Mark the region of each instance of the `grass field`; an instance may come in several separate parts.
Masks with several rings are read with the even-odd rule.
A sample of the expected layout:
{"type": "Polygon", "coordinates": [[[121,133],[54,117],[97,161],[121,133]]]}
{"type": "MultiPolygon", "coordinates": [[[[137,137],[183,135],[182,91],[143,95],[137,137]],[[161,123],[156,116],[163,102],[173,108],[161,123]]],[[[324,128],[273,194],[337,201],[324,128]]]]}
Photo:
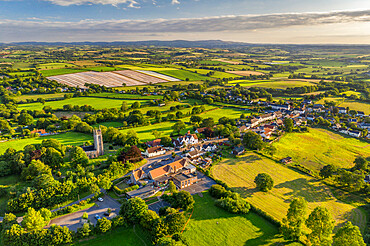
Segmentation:
{"type": "Polygon", "coordinates": [[[100,235],[96,236],[92,239],[79,243],[72,245],[79,246],[102,246],[106,245],[113,246],[146,246],[151,245],[150,239],[148,234],[139,226],[135,226],[135,228],[131,227],[127,228],[123,227],[118,228],[110,232],[100,235]]]}
{"type": "MultiPolygon", "coordinates": [[[[84,105],[90,105],[95,109],[114,108],[121,107],[122,103],[123,103],[124,99],[109,99],[105,98],[83,97],[78,97],[76,98],[66,99],[66,100],[46,102],[45,105],[44,105],[40,103],[36,103],[22,104],[18,106],[18,109],[21,110],[25,109],[26,110],[40,110],[45,106],[50,106],[54,109],[59,109],[63,108],[63,105],[69,105],[67,104],[83,106],[84,105]]],[[[126,100],[127,104],[129,105],[134,104],[135,100],[126,100]]],[[[142,100],[136,100],[142,104],[145,104],[146,101],[142,100]]]]}
{"type": "Polygon", "coordinates": [[[236,85],[234,84],[240,84],[241,86],[248,87],[258,87],[267,88],[284,89],[292,87],[311,86],[316,84],[313,83],[304,81],[288,80],[282,80],[284,81],[276,80],[258,80],[254,81],[242,80],[235,80],[228,84],[236,85]]]}
{"type": "Polygon", "coordinates": [[[366,114],[370,114],[370,103],[362,102],[348,99],[340,97],[327,97],[318,101],[317,103],[323,104],[326,101],[332,101],[336,103],[336,106],[345,107],[349,107],[350,110],[362,111],[366,114]]]}
{"type": "Polygon", "coordinates": [[[348,168],[352,166],[356,156],[360,155],[369,156],[370,154],[370,144],[352,137],[343,136],[339,134],[323,129],[309,128],[309,133],[290,133],[285,135],[277,142],[273,144],[276,147],[277,151],[274,157],[279,159],[284,158],[289,156],[293,158],[293,162],[304,166],[311,170],[318,172],[324,165],[331,164],[340,167],[348,168]]]}
{"type": "MultiPolygon", "coordinates": [[[[198,195],[194,195],[195,202],[195,206],[193,214],[183,234],[189,246],[204,246],[213,245],[211,246],[222,245],[242,246],[246,245],[250,246],[271,245],[279,245],[285,241],[280,237],[278,228],[256,214],[251,212],[246,215],[238,215],[232,214],[214,205],[214,199],[210,196],[208,192],[203,192],[203,198],[198,195]]],[[[285,243],[282,245],[301,245],[297,243],[285,243]]]]}
{"type": "Polygon", "coordinates": [[[28,99],[37,100],[38,98],[42,98],[46,100],[49,99],[59,99],[63,98],[66,93],[58,93],[54,94],[28,94],[15,97],[15,98],[18,102],[21,101],[26,101],[28,99]]]}
{"type": "Polygon", "coordinates": [[[43,140],[48,139],[55,139],[61,142],[62,144],[67,145],[72,145],[76,146],[81,145],[87,141],[89,141],[93,140],[92,134],[90,135],[82,133],[70,132],[65,133],[56,135],[42,137],[23,139],[17,140],[4,142],[0,142],[0,154],[3,154],[6,150],[8,148],[13,148],[17,150],[19,150],[23,149],[26,145],[33,144],[38,144],[42,142],[43,140]]]}
{"type": "Polygon", "coordinates": [[[210,78],[199,74],[190,72],[191,71],[183,70],[164,70],[162,71],[156,71],[158,72],[165,75],[170,76],[183,80],[189,79],[190,81],[203,80],[209,79],[210,78]]]}
{"type": "Polygon", "coordinates": [[[59,69],[41,70],[40,72],[46,77],[60,75],[74,73],[83,72],[87,70],[78,69],[68,68],[61,68],[59,69]]]}
{"type": "Polygon", "coordinates": [[[149,95],[147,96],[143,95],[143,96],[135,94],[127,94],[113,93],[106,92],[102,93],[98,93],[90,94],[90,96],[95,97],[107,97],[112,98],[127,99],[131,99],[146,100],[161,99],[164,97],[161,95],[149,95]]]}
{"type": "Polygon", "coordinates": [[[366,214],[361,210],[348,204],[343,203],[334,197],[329,187],[325,185],[318,180],[306,175],[299,173],[271,160],[250,152],[239,158],[225,160],[213,167],[212,172],[215,177],[224,181],[237,192],[241,194],[247,201],[266,212],[278,220],[282,220],[286,215],[291,200],[295,197],[303,197],[307,200],[309,209],[312,210],[317,206],[322,206],[327,208],[333,216],[337,225],[341,225],[347,221],[350,220],[357,225],[363,230],[366,225],[366,214]],[[260,191],[255,187],[254,178],[260,173],[266,173],[270,175],[274,181],[274,186],[272,190],[266,193],[260,191]]]}
{"type": "Polygon", "coordinates": [[[75,65],[68,63],[48,63],[44,64],[41,64],[37,65],[37,68],[40,69],[55,69],[71,67],[75,67],[75,65]]]}

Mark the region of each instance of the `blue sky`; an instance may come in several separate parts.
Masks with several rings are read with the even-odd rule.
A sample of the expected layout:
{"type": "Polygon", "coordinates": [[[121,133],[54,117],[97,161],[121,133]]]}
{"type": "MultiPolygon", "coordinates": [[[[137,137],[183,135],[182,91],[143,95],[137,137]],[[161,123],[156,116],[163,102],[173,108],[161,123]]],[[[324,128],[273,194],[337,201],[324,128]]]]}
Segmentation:
{"type": "Polygon", "coordinates": [[[0,42],[25,41],[114,41],[159,39],[160,40],[186,39],[191,40],[212,39],[264,43],[370,43],[370,0],[311,0],[307,1],[291,0],[89,0],[0,0],[0,42]]]}

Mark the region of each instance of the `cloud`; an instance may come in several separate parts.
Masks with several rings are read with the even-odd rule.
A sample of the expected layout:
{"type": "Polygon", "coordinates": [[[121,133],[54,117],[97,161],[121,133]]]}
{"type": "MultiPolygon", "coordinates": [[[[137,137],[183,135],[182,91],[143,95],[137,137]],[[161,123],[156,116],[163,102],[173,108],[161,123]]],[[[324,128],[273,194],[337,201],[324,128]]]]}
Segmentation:
{"type": "Polygon", "coordinates": [[[179,4],[181,3],[177,0],[172,0],[172,3],[171,1],[172,5],[179,4]]]}
{"type": "MultiPolygon", "coordinates": [[[[0,37],[21,37],[25,38],[35,37],[39,38],[43,35],[48,35],[61,38],[68,37],[82,37],[87,39],[85,40],[100,38],[100,40],[108,39],[108,37],[125,37],[129,35],[158,33],[165,36],[169,33],[213,33],[224,32],[233,33],[263,30],[273,30],[291,27],[298,27],[303,30],[313,26],[320,26],[329,24],[358,23],[370,23],[370,10],[364,10],[362,11],[355,11],[316,13],[289,13],[277,14],[255,15],[231,16],[222,16],[198,18],[139,20],[105,20],[101,21],[91,20],[83,20],[74,22],[27,20],[22,21],[18,20],[0,20],[0,37]]],[[[365,34],[370,34],[368,28],[361,31],[365,34]]],[[[228,37],[224,33],[222,37],[228,37]]]]}
{"type": "Polygon", "coordinates": [[[53,4],[63,6],[77,5],[90,4],[94,4],[111,5],[116,6],[119,4],[127,4],[129,8],[130,7],[137,7],[137,3],[138,4],[135,0],[42,0],[45,1],[50,2],[53,4]]]}

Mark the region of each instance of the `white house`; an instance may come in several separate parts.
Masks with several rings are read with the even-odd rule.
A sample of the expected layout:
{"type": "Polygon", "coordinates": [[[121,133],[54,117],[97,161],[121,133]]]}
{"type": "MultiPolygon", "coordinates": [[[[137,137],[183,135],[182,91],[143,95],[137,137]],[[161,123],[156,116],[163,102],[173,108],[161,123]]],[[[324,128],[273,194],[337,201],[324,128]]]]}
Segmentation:
{"type": "Polygon", "coordinates": [[[190,134],[190,130],[186,135],[179,137],[175,140],[174,144],[177,146],[185,146],[197,144],[199,140],[196,134],[190,134]]]}
{"type": "Polygon", "coordinates": [[[162,155],[166,153],[166,150],[159,146],[155,147],[147,148],[145,152],[142,152],[142,154],[149,158],[152,157],[162,155]]]}

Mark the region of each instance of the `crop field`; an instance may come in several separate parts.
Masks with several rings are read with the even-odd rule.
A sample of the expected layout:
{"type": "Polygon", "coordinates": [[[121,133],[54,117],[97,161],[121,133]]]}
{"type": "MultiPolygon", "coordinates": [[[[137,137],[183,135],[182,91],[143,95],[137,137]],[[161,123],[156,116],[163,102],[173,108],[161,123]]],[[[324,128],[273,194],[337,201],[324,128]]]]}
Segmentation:
{"type": "Polygon", "coordinates": [[[327,97],[322,99],[317,103],[323,103],[326,101],[331,101],[336,102],[336,106],[345,107],[349,107],[350,110],[362,111],[366,114],[370,114],[370,103],[362,102],[357,101],[339,97],[327,97]]]}
{"type": "Polygon", "coordinates": [[[41,64],[37,65],[37,68],[42,70],[51,69],[55,69],[71,67],[75,67],[75,65],[74,64],[66,63],[48,63],[44,64],[41,64]]]}
{"type": "Polygon", "coordinates": [[[125,70],[121,71],[117,71],[113,73],[115,73],[138,81],[141,82],[148,84],[153,83],[153,84],[167,82],[167,80],[162,79],[139,72],[131,70],[125,70]]]}
{"type": "Polygon", "coordinates": [[[158,83],[170,81],[170,82],[181,81],[180,79],[177,79],[173,77],[162,74],[155,72],[147,70],[139,70],[137,71],[143,74],[148,75],[151,77],[157,78],[158,81],[154,83],[158,83]]]}
{"type": "Polygon", "coordinates": [[[59,69],[42,70],[40,71],[45,77],[54,76],[68,74],[83,72],[87,71],[82,69],[66,68],[61,68],[59,69]]]}
{"type": "Polygon", "coordinates": [[[112,93],[106,92],[102,92],[104,93],[97,93],[91,94],[88,96],[95,97],[106,97],[120,99],[128,99],[145,100],[161,99],[164,97],[161,95],[147,95],[129,94],[112,93]]]}
{"type": "Polygon", "coordinates": [[[282,81],[278,80],[258,80],[254,81],[242,80],[235,80],[228,84],[234,85],[239,84],[242,86],[249,87],[274,88],[277,89],[284,89],[292,87],[309,86],[315,85],[315,83],[305,81],[291,80],[286,80],[282,81]]]}
{"type": "Polygon", "coordinates": [[[255,71],[228,71],[228,73],[230,73],[242,76],[258,75],[264,75],[264,73],[255,71]]]}
{"type": "Polygon", "coordinates": [[[284,242],[283,245],[296,246],[301,245],[297,243],[286,244],[283,239],[279,237],[279,232],[278,228],[256,214],[251,212],[246,215],[238,215],[232,214],[214,205],[214,199],[210,196],[208,192],[203,192],[201,197],[198,195],[194,195],[195,205],[193,214],[183,234],[189,246],[227,245],[240,246],[248,245],[249,246],[272,245],[279,245],[284,242]]]}
{"type": "Polygon", "coordinates": [[[195,72],[199,74],[207,76],[206,75],[207,73],[212,72],[214,73],[209,77],[216,78],[221,78],[219,79],[226,78],[234,78],[239,77],[238,75],[229,73],[227,72],[223,72],[211,70],[201,69],[192,69],[188,71],[190,71],[195,72]]]}
{"type": "Polygon", "coordinates": [[[248,152],[239,158],[225,160],[213,167],[212,172],[216,179],[220,179],[227,183],[232,189],[241,194],[248,202],[261,209],[280,221],[285,217],[291,200],[296,197],[304,197],[308,203],[308,207],[311,211],[317,206],[321,206],[325,207],[329,210],[336,222],[337,226],[349,220],[360,227],[363,231],[366,225],[366,216],[363,211],[351,205],[343,203],[335,198],[332,194],[330,188],[316,179],[288,168],[269,159],[260,156],[252,152],[248,152]],[[272,190],[268,192],[262,192],[257,189],[253,179],[260,173],[266,173],[270,175],[274,181],[274,186],[272,190]]]}
{"type": "MultiPolygon", "coordinates": [[[[134,104],[135,100],[130,100],[118,99],[97,98],[89,97],[79,97],[77,98],[72,98],[64,100],[58,101],[54,101],[46,102],[45,105],[44,105],[40,103],[36,103],[20,104],[18,107],[19,110],[40,110],[45,106],[50,106],[54,109],[59,109],[63,108],[63,105],[69,105],[67,104],[83,106],[84,105],[91,105],[94,109],[115,108],[121,107],[123,101],[126,101],[128,105],[134,104]]],[[[144,100],[136,100],[142,104],[144,104],[147,102],[144,100]]]]}
{"type": "Polygon", "coordinates": [[[25,103],[27,99],[37,100],[38,98],[42,98],[46,100],[49,99],[60,99],[64,98],[64,95],[68,93],[57,93],[55,94],[28,94],[15,97],[15,99],[19,102],[24,101],[25,103]]]}
{"type": "Polygon", "coordinates": [[[203,80],[209,79],[208,77],[195,73],[185,70],[165,70],[161,71],[157,71],[160,73],[169,76],[177,78],[181,80],[184,80],[189,79],[190,81],[203,80]]]}
{"type": "Polygon", "coordinates": [[[66,133],[42,137],[24,139],[16,140],[12,141],[0,142],[0,154],[2,154],[9,148],[13,148],[17,150],[21,150],[26,146],[30,144],[40,144],[43,140],[48,139],[55,139],[61,142],[62,144],[67,145],[72,145],[77,146],[81,145],[87,141],[89,141],[93,140],[92,133],[91,135],[82,133],[72,132],[68,132],[66,133]]]}
{"type": "Polygon", "coordinates": [[[274,157],[281,159],[289,156],[293,158],[293,163],[300,164],[311,170],[318,172],[324,165],[332,164],[338,167],[348,168],[353,166],[353,162],[358,155],[369,156],[370,154],[370,144],[352,137],[343,136],[339,134],[326,130],[322,129],[309,128],[309,133],[290,133],[285,135],[277,142],[273,144],[277,149],[277,151],[274,157]]]}

